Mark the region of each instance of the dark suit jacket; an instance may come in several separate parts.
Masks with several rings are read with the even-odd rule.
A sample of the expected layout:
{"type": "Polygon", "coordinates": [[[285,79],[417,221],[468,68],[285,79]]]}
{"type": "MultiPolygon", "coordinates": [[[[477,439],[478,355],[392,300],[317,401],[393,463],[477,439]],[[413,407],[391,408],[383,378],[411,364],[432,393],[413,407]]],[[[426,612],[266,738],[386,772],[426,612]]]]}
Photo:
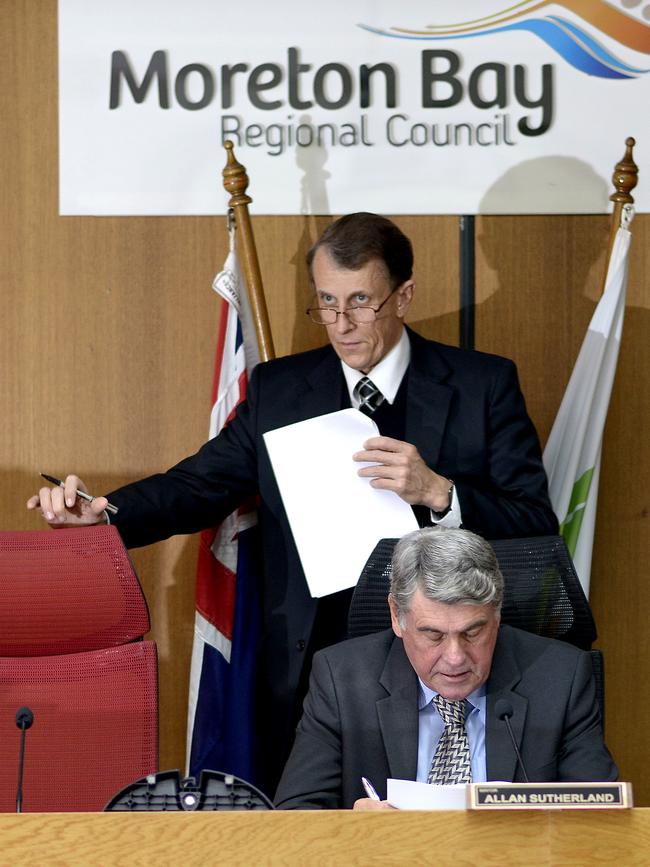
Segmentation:
{"type": "MultiPolygon", "coordinates": [[[[190,533],[217,524],[245,499],[260,493],[264,556],[263,627],[261,654],[265,729],[273,744],[272,754],[280,770],[289,750],[300,709],[298,686],[303,668],[309,660],[308,647],[318,603],[309,594],[262,435],[279,427],[348,406],[340,363],[330,346],[259,365],[252,374],[247,398],[232,421],[220,435],[166,473],[156,475],[109,493],[110,500],[120,509],[115,521],[127,547],[146,545],[179,533],[190,533]]],[[[406,440],[415,445],[428,465],[456,482],[465,527],[489,538],[553,534],[558,527],[550,505],[537,435],[526,412],[514,364],[506,359],[429,342],[409,330],[412,352],[407,381],[406,440]]],[[[332,630],[320,646],[345,638],[345,621],[338,632],[332,630]]],[[[323,544],[334,544],[327,527],[323,527],[323,544]]]]}
{"type": "MultiPolygon", "coordinates": [[[[389,630],[336,645],[315,654],[309,691],[293,749],[276,794],[276,805],[282,808],[350,808],[357,798],[365,797],[359,778],[367,776],[385,800],[387,778],[415,779],[418,747],[418,682],[400,640],[389,630]]],[[[505,724],[497,719],[493,710],[498,699],[507,699],[513,706],[512,726],[530,781],[614,781],[618,772],[604,743],[589,654],[570,645],[502,625],[499,632],[486,693],[486,759],[488,780],[523,781],[505,724]]]]}

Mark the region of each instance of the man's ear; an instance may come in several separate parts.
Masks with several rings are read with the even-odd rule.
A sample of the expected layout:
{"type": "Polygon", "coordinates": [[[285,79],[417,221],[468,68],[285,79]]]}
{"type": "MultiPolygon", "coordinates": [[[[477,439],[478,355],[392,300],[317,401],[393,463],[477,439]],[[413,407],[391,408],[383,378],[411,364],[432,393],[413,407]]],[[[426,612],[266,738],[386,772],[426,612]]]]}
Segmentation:
{"type": "Polygon", "coordinates": [[[402,638],[402,630],[399,621],[396,604],[392,594],[389,593],[388,598],[388,602],[390,610],[391,616],[391,622],[392,628],[396,636],[402,638]]]}
{"type": "Polygon", "coordinates": [[[409,307],[412,300],[415,287],[415,282],[412,280],[407,280],[396,289],[397,299],[397,303],[396,307],[398,316],[404,317],[409,307]]]}

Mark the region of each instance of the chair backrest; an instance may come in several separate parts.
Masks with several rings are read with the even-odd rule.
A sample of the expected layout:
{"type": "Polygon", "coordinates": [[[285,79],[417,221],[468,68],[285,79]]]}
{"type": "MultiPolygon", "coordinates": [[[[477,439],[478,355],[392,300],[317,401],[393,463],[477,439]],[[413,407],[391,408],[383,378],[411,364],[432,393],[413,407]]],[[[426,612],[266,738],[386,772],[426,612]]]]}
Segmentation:
{"type": "Polygon", "coordinates": [[[99,811],[124,785],[158,770],[158,685],[156,644],[141,639],[149,627],[149,616],[140,585],[115,526],[84,529],[0,534],[0,812],[16,809],[17,769],[21,734],[16,723],[16,711],[24,705],[32,709],[34,721],[26,736],[22,807],[24,811],[99,811]]]}
{"type": "MultiPolygon", "coordinates": [[[[588,651],[596,637],[596,630],[591,611],[563,539],[557,536],[491,541],[505,580],[502,621],[530,632],[566,641],[588,651]]],[[[392,551],[398,539],[381,539],[366,563],[353,594],[348,621],[348,635],[352,637],[382,630],[390,626],[390,617],[386,599],[390,583],[392,551]]]]}
{"type": "Polygon", "coordinates": [[[115,526],[95,526],[87,528],[0,533],[0,656],[35,656],[80,652],[120,645],[142,637],[151,628],[147,604],[131,561],[115,526]]]}
{"type": "Polygon", "coordinates": [[[55,656],[0,658],[0,812],[16,810],[17,770],[21,734],[15,722],[16,711],[23,706],[29,707],[34,715],[34,723],[26,733],[22,808],[24,812],[100,811],[114,795],[130,782],[158,770],[158,695],[156,650],[154,642],[144,641],[101,650],[55,656]]]}
{"type": "MultiPolygon", "coordinates": [[[[533,633],[565,641],[590,652],[603,728],[605,717],[604,662],[601,650],[590,649],[597,635],[593,616],[565,543],[560,536],[491,541],[505,581],[501,621],[533,633]]],[[[389,628],[391,624],[387,601],[391,572],[391,560],[396,538],[381,539],[368,559],[353,593],[348,618],[348,637],[356,637],[389,628]]]]}
{"type": "Polygon", "coordinates": [[[563,538],[559,536],[491,541],[505,580],[504,598],[501,617],[503,622],[533,633],[565,641],[585,650],[589,650],[597,635],[592,613],[563,538]]]}

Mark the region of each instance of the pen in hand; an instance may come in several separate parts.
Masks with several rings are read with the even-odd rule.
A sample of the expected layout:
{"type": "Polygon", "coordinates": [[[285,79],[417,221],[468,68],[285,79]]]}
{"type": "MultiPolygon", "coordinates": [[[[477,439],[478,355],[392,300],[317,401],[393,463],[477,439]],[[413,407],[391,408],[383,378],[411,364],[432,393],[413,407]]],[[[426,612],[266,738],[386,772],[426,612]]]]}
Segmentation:
{"type": "MultiPolygon", "coordinates": [[[[39,473],[43,478],[56,486],[64,488],[65,486],[63,481],[45,473],[39,473]]],[[[91,503],[96,497],[81,490],[76,491],[77,496],[91,503]]],[[[108,502],[104,510],[114,515],[118,513],[118,508],[108,502]]]]}
{"type": "Polygon", "coordinates": [[[366,793],[369,798],[376,801],[381,801],[380,797],[372,784],[367,778],[362,776],[361,779],[362,784],[366,793]]]}

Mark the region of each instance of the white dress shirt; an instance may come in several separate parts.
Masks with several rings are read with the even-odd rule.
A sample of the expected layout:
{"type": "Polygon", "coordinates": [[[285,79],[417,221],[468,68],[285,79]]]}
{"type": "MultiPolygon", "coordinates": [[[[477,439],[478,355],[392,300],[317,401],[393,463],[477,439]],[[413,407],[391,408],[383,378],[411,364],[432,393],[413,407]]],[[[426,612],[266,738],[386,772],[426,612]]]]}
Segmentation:
{"type": "MultiPolygon", "coordinates": [[[[341,360],[341,365],[350,397],[351,405],[358,410],[360,402],[354,392],[355,386],[364,376],[368,376],[379,390],[389,404],[393,404],[402,381],[410,362],[411,354],[410,342],[406,331],[403,327],[400,339],[396,345],[366,374],[349,366],[341,360]]],[[[456,528],[461,526],[462,520],[460,505],[455,487],[452,494],[450,511],[442,518],[437,518],[434,512],[430,511],[431,520],[435,524],[450,528],[456,528]]]]}

